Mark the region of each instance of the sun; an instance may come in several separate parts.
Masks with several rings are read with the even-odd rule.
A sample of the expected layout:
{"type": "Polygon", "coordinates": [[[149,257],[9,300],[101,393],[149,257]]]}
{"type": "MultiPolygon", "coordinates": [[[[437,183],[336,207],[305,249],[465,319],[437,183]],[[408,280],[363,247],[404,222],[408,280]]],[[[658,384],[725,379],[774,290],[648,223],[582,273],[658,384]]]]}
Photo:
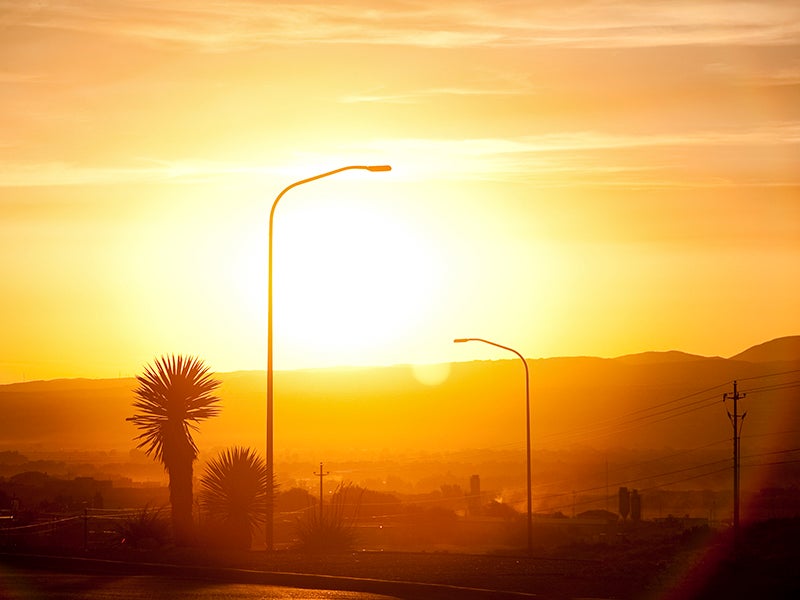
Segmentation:
{"type": "MultiPolygon", "coordinates": [[[[377,356],[385,356],[392,346],[411,336],[430,320],[440,294],[441,278],[441,261],[436,248],[417,226],[399,213],[387,208],[387,203],[369,201],[362,198],[327,198],[322,202],[306,202],[302,198],[280,207],[275,226],[273,276],[274,327],[277,368],[291,368],[296,364],[322,366],[372,364],[377,356]]],[[[266,281],[264,277],[248,277],[247,272],[266,273],[266,265],[257,251],[247,251],[248,261],[237,261],[239,272],[236,277],[245,312],[250,314],[255,323],[263,323],[266,307],[266,281]]]]}
{"type": "Polygon", "coordinates": [[[406,332],[419,325],[435,294],[434,259],[430,250],[410,226],[366,206],[340,203],[316,209],[302,219],[302,233],[285,236],[285,257],[275,271],[284,291],[276,299],[276,310],[283,311],[281,328],[275,330],[316,353],[324,352],[334,359],[338,356],[346,363],[358,359],[358,355],[394,342],[406,332]]]}

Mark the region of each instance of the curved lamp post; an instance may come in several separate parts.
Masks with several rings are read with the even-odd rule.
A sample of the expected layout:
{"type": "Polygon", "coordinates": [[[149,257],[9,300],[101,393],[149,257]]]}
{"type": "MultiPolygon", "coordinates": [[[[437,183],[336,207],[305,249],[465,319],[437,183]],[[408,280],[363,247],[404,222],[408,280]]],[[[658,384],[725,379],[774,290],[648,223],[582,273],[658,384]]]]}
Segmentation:
{"type": "Polygon", "coordinates": [[[531,440],[530,417],[530,385],[529,370],[527,362],[521,353],[514,349],[497,343],[480,338],[456,338],[453,343],[461,343],[473,341],[480,342],[506,350],[515,354],[522,361],[525,371],[526,417],[526,453],[527,475],[527,542],[528,554],[532,555],[532,498],[531,475],[531,440]]]}
{"type": "Polygon", "coordinates": [[[269,220],[268,265],[268,325],[267,372],[266,456],[267,479],[266,483],[267,489],[266,518],[265,527],[267,551],[272,551],[274,545],[273,526],[274,504],[273,488],[274,472],[273,435],[273,293],[273,227],[275,210],[282,197],[290,190],[301,185],[348,170],[365,170],[373,172],[391,171],[391,166],[387,165],[363,166],[352,165],[343,167],[294,182],[282,190],[275,199],[271,208],[269,220]]]}

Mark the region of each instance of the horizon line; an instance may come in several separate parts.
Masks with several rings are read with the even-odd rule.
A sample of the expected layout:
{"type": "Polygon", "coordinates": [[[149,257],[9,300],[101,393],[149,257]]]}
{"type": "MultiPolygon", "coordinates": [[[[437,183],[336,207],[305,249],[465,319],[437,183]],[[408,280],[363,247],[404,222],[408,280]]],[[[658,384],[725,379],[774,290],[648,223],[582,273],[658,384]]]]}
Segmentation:
{"type": "MultiPolygon", "coordinates": [[[[800,334],[777,337],[751,346],[728,357],[717,355],[701,355],[673,349],[669,350],[648,350],[609,357],[590,355],[561,355],[545,357],[524,357],[528,361],[580,359],[615,360],[647,355],[681,355],[688,359],[712,359],[730,360],[752,349],[777,340],[793,338],[800,338],[800,334]]],[[[476,358],[470,360],[394,363],[386,364],[344,365],[314,366],[276,369],[276,372],[287,372],[383,369],[406,367],[410,368],[417,367],[462,364],[480,362],[506,362],[518,360],[510,358],[490,358],[486,359],[476,358]]],[[[0,387],[16,385],[62,381],[109,381],[127,379],[135,379],[137,375],[126,374],[115,377],[99,376],[71,376],[55,377],[48,379],[25,379],[14,381],[0,382],[0,387]]],[[[241,368],[230,370],[213,370],[214,374],[263,373],[266,377],[266,369],[241,368]]]]}

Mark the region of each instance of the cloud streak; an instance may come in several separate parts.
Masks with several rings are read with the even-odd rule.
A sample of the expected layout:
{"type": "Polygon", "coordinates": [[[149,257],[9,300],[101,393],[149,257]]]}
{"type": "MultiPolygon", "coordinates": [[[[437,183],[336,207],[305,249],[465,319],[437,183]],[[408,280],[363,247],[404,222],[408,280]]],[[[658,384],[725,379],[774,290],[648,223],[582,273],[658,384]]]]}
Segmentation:
{"type": "Polygon", "coordinates": [[[4,26],[62,29],[88,34],[126,38],[150,44],[174,44],[211,52],[232,52],[278,44],[339,44],[392,45],[434,48],[457,48],[479,46],[516,47],[615,48],[690,45],[797,45],[800,34],[800,7],[794,2],[775,0],[768,2],[672,2],[665,4],[624,1],[610,2],[562,2],[549,4],[512,1],[479,3],[466,1],[430,2],[386,2],[375,8],[372,2],[352,0],[344,3],[310,2],[202,1],[167,0],[157,3],[138,3],[120,0],[85,0],[74,2],[32,2],[20,5],[9,4],[4,20],[4,26]]]}
{"type": "Polygon", "coordinates": [[[529,89],[500,89],[484,87],[437,87],[390,94],[384,94],[377,92],[367,92],[340,97],[340,102],[347,104],[366,103],[387,103],[408,104],[417,103],[429,98],[447,96],[459,97],[480,96],[519,96],[529,94],[529,89]]]}
{"type": "MultiPolygon", "coordinates": [[[[676,161],[667,150],[677,148],[713,153],[714,149],[722,147],[748,153],[754,148],[768,148],[775,157],[790,156],[800,147],[800,121],[764,127],[731,131],[702,131],[684,134],[656,135],[618,135],[595,131],[580,131],[508,138],[441,139],[401,138],[368,141],[322,149],[319,154],[302,156],[302,164],[325,164],[335,155],[345,162],[365,156],[387,156],[397,166],[398,176],[414,179],[455,177],[461,179],[531,179],[557,185],[569,185],[591,181],[619,185],[684,185],[687,181],[673,181],[676,171],[691,172],[695,167],[690,158],[676,161]],[[580,181],[573,177],[580,173],[580,181]]],[[[67,185],[93,185],[158,182],[180,184],[248,177],[295,176],[296,163],[280,165],[271,159],[246,163],[204,159],[164,160],[155,158],[140,158],[141,166],[128,167],[79,165],[55,162],[37,164],[3,163],[0,187],[67,185]]],[[[729,185],[734,181],[743,181],[733,166],[724,178],[709,176],[693,180],[694,185],[729,185]]],[[[798,175],[777,182],[764,175],[749,178],[750,183],[762,185],[800,185],[798,175]]]]}

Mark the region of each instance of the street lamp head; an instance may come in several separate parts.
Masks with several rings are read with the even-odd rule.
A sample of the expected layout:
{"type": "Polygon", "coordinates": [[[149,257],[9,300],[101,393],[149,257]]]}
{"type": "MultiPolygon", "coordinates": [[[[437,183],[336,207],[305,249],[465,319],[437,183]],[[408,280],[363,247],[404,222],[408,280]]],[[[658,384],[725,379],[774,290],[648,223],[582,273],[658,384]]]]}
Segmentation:
{"type": "Polygon", "coordinates": [[[462,343],[470,341],[468,338],[458,338],[453,340],[454,343],[462,343]]]}
{"type": "Polygon", "coordinates": [[[382,172],[391,171],[392,167],[389,165],[376,165],[372,166],[367,166],[366,169],[372,172],[382,172]]]}

